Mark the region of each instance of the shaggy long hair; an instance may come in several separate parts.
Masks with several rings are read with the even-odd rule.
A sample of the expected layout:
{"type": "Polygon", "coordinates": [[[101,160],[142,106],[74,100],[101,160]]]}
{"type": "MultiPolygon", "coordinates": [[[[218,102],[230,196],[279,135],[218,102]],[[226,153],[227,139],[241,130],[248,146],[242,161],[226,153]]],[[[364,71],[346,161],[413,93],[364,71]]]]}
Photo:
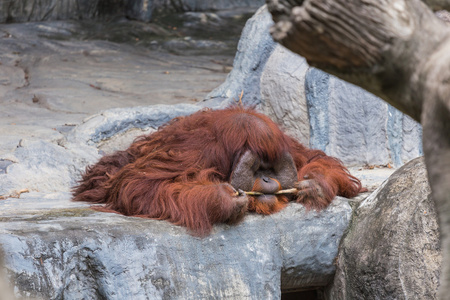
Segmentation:
{"type": "Polygon", "coordinates": [[[350,174],[340,161],[327,155],[321,151],[308,149],[282,132],[280,128],[266,116],[258,113],[254,110],[240,107],[234,107],[223,110],[211,110],[201,111],[189,116],[176,118],[149,135],[140,137],[134,141],[128,149],[101,158],[99,162],[87,168],[79,184],[73,191],[74,200],[105,204],[101,210],[118,212],[125,215],[167,220],[175,224],[185,226],[200,235],[209,233],[213,224],[221,222],[235,223],[239,221],[247,210],[265,214],[273,213],[280,210],[286,205],[288,198],[280,196],[275,204],[268,205],[258,201],[256,197],[249,197],[248,202],[239,200],[234,189],[229,183],[231,175],[240,158],[245,152],[249,151],[268,163],[276,163],[285,152],[290,153],[297,169],[296,181],[313,180],[321,189],[310,188],[308,193],[300,193],[293,199],[311,209],[324,209],[335,196],[353,197],[361,191],[361,182],[350,174]]]}

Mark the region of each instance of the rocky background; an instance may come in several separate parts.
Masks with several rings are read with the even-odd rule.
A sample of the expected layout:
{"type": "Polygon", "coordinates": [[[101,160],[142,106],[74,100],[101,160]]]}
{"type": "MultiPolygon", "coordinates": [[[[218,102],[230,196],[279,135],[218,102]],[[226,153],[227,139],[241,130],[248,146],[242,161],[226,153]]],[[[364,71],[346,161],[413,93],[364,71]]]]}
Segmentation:
{"type": "Polygon", "coordinates": [[[435,214],[430,200],[423,163],[414,161],[399,169],[391,183],[381,183],[399,167],[422,153],[420,126],[376,97],[307,65],[304,59],[275,44],[267,32],[273,21],[263,7],[245,22],[262,3],[258,1],[47,1],[3,1],[0,13],[4,25],[0,25],[0,203],[0,243],[4,250],[5,275],[18,296],[48,299],[174,299],[219,297],[227,299],[244,299],[256,295],[267,300],[311,290],[331,299],[345,299],[349,295],[366,299],[407,299],[433,299],[436,291],[440,256],[435,214]],[[255,106],[281,124],[287,132],[306,144],[341,159],[372,193],[358,209],[359,202],[367,197],[368,193],[354,200],[337,199],[330,208],[321,213],[305,212],[300,205],[293,204],[281,213],[268,217],[249,215],[238,227],[218,226],[208,239],[193,238],[183,229],[164,222],[93,212],[84,204],[70,202],[70,189],[79,177],[80,171],[106,153],[125,148],[138,135],[152,131],[175,116],[190,114],[204,107],[221,108],[236,102],[243,91],[244,104],[255,106]],[[375,242],[372,232],[386,227],[402,229],[395,233],[402,237],[414,234],[415,240],[394,238],[378,243],[378,237],[391,236],[393,231],[377,233],[375,242]],[[410,263],[393,268],[404,250],[410,263]],[[412,271],[419,268],[432,276],[421,286],[423,275],[412,271]],[[353,247],[362,237],[372,239],[364,242],[365,247],[353,247]],[[357,286],[371,283],[372,289],[354,291],[357,286]],[[335,258],[343,235],[335,279],[335,258]],[[415,274],[406,286],[403,274],[415,274]],[[424,257],[425,263],[416,264],[412,257],[424,257]],[[376,216],[375,229],[368,226],[376,216]],[[381,261],[385,267],[372,267],[381,261]],[[346,272],[350,264],[355,272],[346,272]],[[380,271],[367,274],[373,268],[380,271]],[[368,262],[367,257],[379,258],[368,262]]]}
{"type": "Polygon", "coordinates": [[[105,19],[120,16],[146,22],[152,21],[155,15],[173,12],[189,12],[225,10],[234,10],[244,8],[254,10],[264,4],[264,0],[218,0],[214,1],[196,0],[180,0],[176,1],[164,0],[30,0],[18,0],[14,1],[4,1],[1,3],[0,18],[1,23],[44,21],[61,20],[82,20],[105,19]]]}

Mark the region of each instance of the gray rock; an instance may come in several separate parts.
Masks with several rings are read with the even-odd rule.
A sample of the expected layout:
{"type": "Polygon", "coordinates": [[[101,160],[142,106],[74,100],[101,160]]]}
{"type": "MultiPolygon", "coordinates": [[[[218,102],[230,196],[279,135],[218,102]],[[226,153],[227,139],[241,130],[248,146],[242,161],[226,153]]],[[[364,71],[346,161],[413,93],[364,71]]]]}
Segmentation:
{"type": "Polygon", "coordinates": [[[257,8],[261,6],[265,3],[263,0],[217,0],[213,1],[207,0],[182,0],[178,1],[166,0],[155,0],[155,5],[157,10],[161,10],[190,11],[200,11],[217,10],[232,9],[246,7],[252,7],[257,8]]]}
{"type": "Polygon", "coordinates": [[[262,112],[272,117],[272,119],[284,128],[287,134],[295,138],[305,145],[309,145],[310,135],[310,119],[308,115],[308,107],[306,102],[305,87],[305,77],[309,67],[306,60],[293,53],[280,45],[277,45],[271,56],[268,59],[261,75],[260,82],[261,102],[258,107],[262,112]]]}
{"type": "Polygon", "coordinates": [[[203,11],[195,12],[189,11],[181,13],[164,14],[156,17],[152,24],[158,24],[160,27],[169,29],[174,36],[169,40],[165,39],[161,39],[158,43],[162,48],[174,53],[182,55],[195,55],[206,53],[224,54],[234,56],[241,32],[246,22],[254,13],[257,8],[239,8],[241,9],[221,10],[217,10],[213,12],[203,11]]]}
{"type": "Polygon", "coordinates": [[[0,174],[0,196],[4,197],[13,196],[20,196],[20,192],[34,192],[51,193],[64,191],[69,191],[71,187],[75,185],[80,171],[84,169],[87,164],[91,164],[99,158],[96,148],[83,145],[78,145],[71,149],[49,142],[41,140],[23,139],[15,151],[3,156],[2,161],[7,162],[6,166],[0,174]]]}
{"type": "Polygon", "coordinates": [[[323,150],[328,154],[340,158],[346,165],[384,165],[391,164],[398,167],[413,158],[423,155],[421,139],[421,126],[410,118],[378,98],[356,86],[350,84],[316,69],[312,68],[307,73],[305,82],[311,129],[311,136],[310,143],[311,147],[323,150]]]}
{"type": "Polygon", "coordinates": [[[334,281],[329,290],[328,299],[381,299],[385,300],[394,299],[435,299],[438,287],[440,267],[442,259],[439,240],[439,235],[436,211],[431,197],[423,157],[413,160],[398,170],[375,192],[361,203],[353,215],[351,225],[341,243],[337,263],[338,267],[334,281]]]}
{"type": "Polygon", "coordinates": [[[3,2],[0,8],[0,22],[18,22],[41,21],[59,19],[68,19],[66,18],[80,19],[93,18],[98,12],[98,6],[99,0],[83,0],[79,1],[71,0],[64,0],[58,1],[46,0],[42,1],[34,0],[30,1],[24,0],[13,1],[3,2]]]}
{"type": "Polygon", "coordinates": [[[335,270],[334,262],[339,241],[350,219],[351,209],[345,199],[338,199],[326,210],[320,213],[306,212],[302,205],[292,204],[277,214],[266,216],[251,214],[246,216],[243,222],[236,226],[218,225],[210,236],[199,238],[187,234],[185,229],[165,222],[97,212],[83,207],[65,206],[64,194],[60,198],[48,199],[45,205],[39,199],[10,199],[0,202],[0,216],[2,223],[0,230],[0,243],[4,251],[4,261],[9,280],[18,296],[52,299],[263,299],[280,299],[281,290],[299,289],[323,286],[331,279],[335,270]]]}
{"type": "Polygon", "coordinates": [[[180,39],[176,40],[174,39],[163,43],[162,46],[171,53],[180,54],[184,53],[188,50],[190,55],[194,55],[196,51],[203,52],[206,50],[211,51],[224,51],[228,50],[228,45],[224,42],[220,41],[200,40],[188,38],[183,38],[185,39],[180,39]]]}
{"type": "MultiPolygon", "coordinates": [[[[339,157],[346,165],[380,165],[389,163],[389,158],[386,135],[386,121],[388,114],[387,105],[380,99],[356,87],[334,77],[312,68],[306,77],[307,92],[312,85],[318,85],[317,89],[326,90],[327,94],[322,96],[319,103],[326,102],[325,107],[320,107],[321,113],[316,115],[310,109],[311,124],[318,125],[318,130],[324,140],[317,140],[312,136],[313,143],[320,149],[333,156],[339,157]],[[328,121],[324,128],[319,128],[323,123],[313,120],[321,114],[326,114],[328,121]],[[328,81],[322,80],[322,77],[328,77],[328,81]]],[[[307,93],[308,105],[313,106],[317,103],[314,98],[308,99],[312,95],[307,93]]],[[[316,128],[312,126],[311,131],[314,132],[316,128]]]]}
{"type": "MultiPolygon", "coordinates": [[[[133,19],[146,22],[150,22],[152,19],[154,11],[154,0],[131,0],[129,1],[124,1],[125,5],[126,16],[131,19],[133,19]]],[[[118,13],[117,8],[113,8],[114,11],[115,9],[115,13],[118,13]]]]}
{"type": "Polygon", "coordinates": [[[189,115],[199,110],[199,106],[191,104],[179,104],[175,105],[155,105],[143,107],[122,108],[110,109],[91,116],[69,133],[67,139],[67,143],[80,143],[89,145],[93,145],[134,128],[142,129],[157,128],[176,117],[189,115]]]}
{"type": "MultiPolygon", "coordinates": [[[[216,14],[212,13],[205,14],[202,12],[209,12],[213,11],[218,14],[223,15],[234,14],[239,11],[248,13],[249,12],[255,12],[258,8],[264,4],[264,0],[217,0],[213,1],[207,0],[180,0],[176,1],[168,0],[125,0],[126,13],[126,17],[146,22],[149,22],[162,15],[184,12],[193,13],[191,16],[200,16],[204,19],[216,14]]],[[[117,6],[112,10],[117,14],[119,10],[117,6]]],[[[208,23],[204,25],[210,25],[209,21],[208,23]]]]}
{"type": "Polygon", "coordinates": [[[269,29],[273,22],[271,16],[264,6],[257,11],[253,17],[248,20],[243,30],[237,49],[236,55],[233,64],[233,68],[227,77],[226,81],[207,95],[205,101],[200,105],[211,107],[226,107],[238,101],[242,91],[243,93],[242,101],[247,105],[256,106],[261,102],[261,91],[260,79],[265,65],[272,52],[275,48],[275,44],[269,33],[269,29]]]}
{"type": "MultiPolygon", "coordinates": [[[[0,267],[0,289],[2,292],[0,298],[2,300],[15,300],[17,299],[13,296],[13,292],[10,285],[7,283],[6,276],[6,269],[2,267],[1,269],[0,267]]],[[[0,266],[4,266],[3,261],[4,254],[3,254],[1,246],[0,247],[0,266]]]]}
{"type": "MultiPolygon", "coordinates": [[[[184,19],[183,26],[186,27],[199,27],[203,26],[212,27],[219,27],[222,25],[223,19],[219,17],[219,15],[215,13],[209,12],[187,12],[183,14],[180,16],[184,19]]],[[[209,28],[204,28],[207,29],[209,28]]]]}
{"type": "Polygon", "coordinates": [[[85,0],[60,0],[56,1],[50,0],[17,0],[5,2],[0,7],[0,23],[58,20],[64,20],[71,19],[75,20],[84,19],[104,18],[114,16],[125,16],[134,19],[147,22],[151,21],[155,11],[162,13],[177,11],[202,11],[215,10],[236,9],[244,7],[257,8],[264,4],[264,0],[218,0],[214,1],[206,0],[183,0],[179,1],[161,0],[85,0]]]}
{"type": "MultiPolygon", "coordinates": [[[[389,178],[396,170],[395,168],[377,167],[372,168],[350,167],[349,170],[351,174],[358,178],[361,182],[363,187],[368,189],[369,192],[373,192],[381,186],[387,178],[389,178]]],[[[360,200],[364,200],[367,196],[364,192],[364,194],[360,194],[359,199],[362,195],[364,197],[360,200]]]]}
{"type": "MultiPolygon", "coordinates": [[[[126,150],[132,143],[137,137],[150,134],[156,131],[156,130],[152,128],[144,129],[135,128],[131,128],[131,129],[124,131],[121,133],[116,134],[110,138],[105,140],[100,141],[97,146],[101,155],[113,154],[115,152],[119,150],[126,150]]],[[[0,164],[1,167],[1,161],[0,164]]]]}

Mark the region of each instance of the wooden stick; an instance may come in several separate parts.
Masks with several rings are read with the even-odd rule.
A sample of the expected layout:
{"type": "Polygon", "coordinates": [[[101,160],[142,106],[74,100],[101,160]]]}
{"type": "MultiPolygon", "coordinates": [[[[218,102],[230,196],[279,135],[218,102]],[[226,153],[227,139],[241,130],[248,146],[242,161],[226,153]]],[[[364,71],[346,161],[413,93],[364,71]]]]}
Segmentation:
{"type": "MultiPolygon", "coordinates": [[[[269,195],[273,195],[290,194],[297,193],[299,189],[293,188],[290,189],[280,190],[276,192],[273,194],[267,194],[269,195]]],[[[260,196],[265,194],[265,193],[254,191],[244,191],[245,194],[251,196],[260,196]]],[[[237,193],[233,196],[238,196],[239,194],[239,192],[235,192],[237,193]]]]}
{"type": "Polygon", "coordinates": [[[275,193],[275,195],[282,194],[293,194],[298,192],[298,189],[296,188],[293,188],[289,189],[281,190],[275,193]]]}

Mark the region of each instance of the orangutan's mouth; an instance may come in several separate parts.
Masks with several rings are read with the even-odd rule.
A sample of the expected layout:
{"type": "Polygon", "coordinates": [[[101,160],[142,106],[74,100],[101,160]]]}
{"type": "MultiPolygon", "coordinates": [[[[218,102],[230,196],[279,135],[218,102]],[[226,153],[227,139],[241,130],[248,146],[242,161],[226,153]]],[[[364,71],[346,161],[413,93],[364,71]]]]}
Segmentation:
{"type": "Polygon", "coordinates": [[[275,204],[278,200],[277,201],[277,196],[273,194],[262,194],[254,197],[258,200],[257,201],[267,204],[275,204]]]}
{"type": "Polygon", "coordinates": [[[277,195],[290,194],[294,194],[298,192],[298,189],[296,188],[292,188],[288,189],[280,190],[274,193],[264,193],[256,191],[242,191],[242,193],[243,193],[250,196],[258,196],[258,197],[266,195],[277,195]]]}

